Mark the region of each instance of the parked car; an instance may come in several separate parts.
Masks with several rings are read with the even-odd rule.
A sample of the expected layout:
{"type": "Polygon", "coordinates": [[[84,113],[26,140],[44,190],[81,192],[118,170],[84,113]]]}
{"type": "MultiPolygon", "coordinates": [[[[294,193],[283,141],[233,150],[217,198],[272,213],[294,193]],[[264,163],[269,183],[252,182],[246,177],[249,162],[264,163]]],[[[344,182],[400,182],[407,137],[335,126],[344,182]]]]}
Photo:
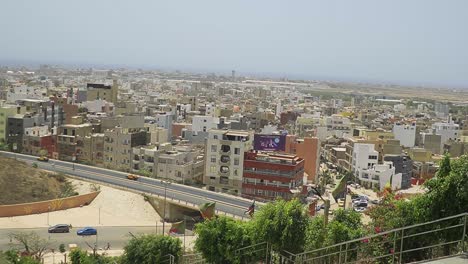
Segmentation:
{"type": "Polygon", "coordinates": [[[366,208],[362,207],[356,207],[353,209],[357,212],[362,212],[366,210],[366,208]]]}
{"type": "Polygon", "coordinates": [[[70,231],[70,226],[66,224],[58,224],[49,228],[48,229],[48,233],[69,233],[70,231]]]}
{"type": "Polygon", "coordinates": [[[38,161],[47,162],[49,161],[49,158],[45,156],[41,156],[37,158],[38,161]]]}
{"type": "Polygon", "coordinates": [[[364,200],[360,200],[360,201],[353,202],[353,206],[356,207],[366,207],[368,206],[368,202],[364,200]]]}
{"type": "Polygon", "coordinates": [[[380,201],[376,199],[370,201],[372,202],[370,203],[375,204],[380,204],[380,201]]]}
{"type": "Polygon", "coordinates": [[[90,227],[87,227],[80,229],[77,231],[77,235],[80,236],[84,236],[97,235],[97,230],[94,228],[90,227]]]}
{"type": "Polygon", "coordinates": [[[127,174],[127,179],[134,180],[138,180],[139,176],[131,174],[129,174],[128,176],[127,174]]]}

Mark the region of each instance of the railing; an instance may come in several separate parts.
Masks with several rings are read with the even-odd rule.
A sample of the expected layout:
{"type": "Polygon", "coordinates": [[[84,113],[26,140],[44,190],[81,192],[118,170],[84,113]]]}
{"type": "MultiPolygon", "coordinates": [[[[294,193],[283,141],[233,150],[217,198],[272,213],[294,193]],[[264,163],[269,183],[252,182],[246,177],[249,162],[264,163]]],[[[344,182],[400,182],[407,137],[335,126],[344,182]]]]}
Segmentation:
{"type": "Polygon", "coordinates": [[[207,263],[203,257],[201,253],[195,253],[191,254],[186,254],[182,256],[181,264],[202,264],[207,263]]]}
{"type": "Polygon", "coordinates": [[[349,241],[318,249],[297,254],[293,254],[288,252],[282,252],[286,264],[339,263],[408,263],[420,261],[425,261],[436,258],[465,254],[468,248],[467,229],[468,213],[465,213],[433,221],[392,230],[366,237],[349,241]]]}

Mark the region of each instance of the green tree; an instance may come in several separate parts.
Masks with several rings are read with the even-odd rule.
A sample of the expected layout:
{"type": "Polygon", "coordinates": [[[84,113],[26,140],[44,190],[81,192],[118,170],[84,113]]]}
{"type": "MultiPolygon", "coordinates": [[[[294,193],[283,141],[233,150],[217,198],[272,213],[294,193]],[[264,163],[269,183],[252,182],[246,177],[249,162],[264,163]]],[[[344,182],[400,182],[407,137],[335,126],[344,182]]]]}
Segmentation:
{"type": "Polygon", "coordinates": [[[231,219],[223,216],[219,216],[210,220],[205,221],[196,225],[195,231],[198,237],[195,243],[195,247],[197,251],[201,252],[206,260],[211,263],[225,263],[227,264],[240,262],[240,256],[234,253],[237,249],[248,246],[252,244],[252,234],[250,231],[250,223],[231,219]]]}
{"type": "Polygon", "coordinates": [[[137,263],[142,264],[163,263],[169,259],[168,253],[175,257],[175,262],[177,263],[182,253],[182,243],[180,239],[169,236],[155,235],[151,234],[144,235],[132,238],[124,248],[123,263],[130,264],[137,263]]]}
{"type": "Polygon", "coordinates": [[[309,219],[305,211],[304,205],[300,203],[299,199],[294,199],[290,201],[279,200],[269,203],[261,207],[259,211],[254,216],[252,223],[256,242],[268,242],[274,250],[279,251],[285,250],[289,252],[296,253],[303,251],[306,238],[305,232],[307,228],[309,219]]]}
{"type": "Polygon", "coordinates": [[[77,249],[73,249],[70,253],[69,257],[71,262],[71,264],[118,264],[122,263],[121,257],[111,257],[103,255],[95,254],[97,255],[90,254],[87,252],[83,250],[77,249]]]}
{"type": "Polygon", "coordinates": [[[441,160],[439,165],[440,165],[439,169],[437,173],[437,177],[445,177],[449,175],[451,170],[450,160],[450,156],[447,154],[445,154],[443,159],[441,160]]]}

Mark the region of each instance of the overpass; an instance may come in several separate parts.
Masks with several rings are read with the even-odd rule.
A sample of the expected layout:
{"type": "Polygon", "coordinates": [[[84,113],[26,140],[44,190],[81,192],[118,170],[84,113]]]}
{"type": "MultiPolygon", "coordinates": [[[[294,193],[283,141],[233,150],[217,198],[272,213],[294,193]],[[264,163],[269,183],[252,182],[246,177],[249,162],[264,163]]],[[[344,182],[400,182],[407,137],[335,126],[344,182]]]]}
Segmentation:
{"type": "MultiPolygon", "coordinates": [[[[36,156],[0,151],[0,155],[29,163],[35,162],[38,166],[38,168],[42,169],[70,175],[86,180],[90,180],[135,192],[144,193],[158,196],[163,199],[165,192],[165,184],[157,179],[146,177],[140,177],[138,181],[128,180],[127,177],[128,173],[80,164],[52,159],[47,162],[42,162],[38,161],[36,156]]],[[[203,203],[210,202],[216,202],[216,206],[217,214],[223,214],[242,219],[246,218],[245,212],[252,203],[252,201],[247,199],[222,193],[218,193],[202,189],[175,183],[166,185],[166,197],[172,203],[177,203],[194,208],[203,203]]],[[[255,202],[258,208],[259,203],[255,202]]]]}

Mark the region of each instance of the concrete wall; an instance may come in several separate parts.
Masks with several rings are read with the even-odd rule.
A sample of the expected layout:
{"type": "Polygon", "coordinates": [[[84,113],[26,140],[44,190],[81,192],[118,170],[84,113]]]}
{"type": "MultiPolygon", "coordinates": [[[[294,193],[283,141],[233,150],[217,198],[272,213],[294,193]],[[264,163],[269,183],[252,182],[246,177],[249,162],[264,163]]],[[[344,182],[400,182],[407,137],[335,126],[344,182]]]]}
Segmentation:
{"type": "Polygon", "coordinates": [[[94,192],[92,193],[65,198],[38,202],[9,205],[0,205],[0,217],[8,217],[26,215],[36,214],[49,212],[74,208],[84,205],[90,204],[96,197],[100,192],[94,192]]]}

